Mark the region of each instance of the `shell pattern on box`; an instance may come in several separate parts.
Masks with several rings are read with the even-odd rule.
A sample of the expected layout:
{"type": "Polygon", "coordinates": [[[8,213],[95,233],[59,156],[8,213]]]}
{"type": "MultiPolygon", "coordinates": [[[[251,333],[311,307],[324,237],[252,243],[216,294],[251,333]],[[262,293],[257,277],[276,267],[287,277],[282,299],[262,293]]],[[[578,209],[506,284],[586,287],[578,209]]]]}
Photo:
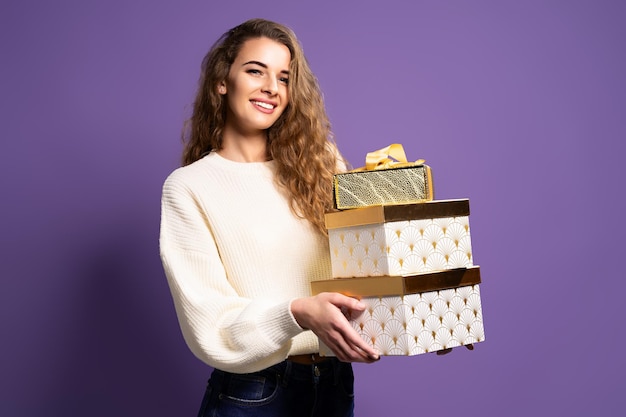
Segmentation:
{"type": "Polygon", "coordinates": [[[387,275],[402,275],[473,266],[472,251],[468,216],[429,219],[409,220],[372,225],[354,226],[329,230],[329,240],[333,278],[387,275]]]}
{"type": "MultiPolygon", "coordinates": [[[[361,298],[367,306],[366,311],[357,318],[349,321],[360,336],[383,355],[390,356],[408,356],[432,352],[454,347],[476,343],[485,340],[479,285],[470,285],[451,289],[399,296],[371,297],[361,298]]],[[[332,352],[322,345],[320,353],[332,356],[332,352]]]]}

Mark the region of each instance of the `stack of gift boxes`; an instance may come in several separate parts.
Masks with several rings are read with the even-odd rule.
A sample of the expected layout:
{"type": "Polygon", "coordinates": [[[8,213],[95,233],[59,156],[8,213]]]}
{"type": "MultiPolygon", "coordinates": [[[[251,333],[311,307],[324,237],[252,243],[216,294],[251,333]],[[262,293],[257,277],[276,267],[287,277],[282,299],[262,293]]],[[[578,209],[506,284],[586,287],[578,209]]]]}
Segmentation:
{"type": "MultiPolygon", "coordinates": [[[[330,291],[356,297],[366,304],[367,310],[358,317],[349,319],[352,325],[362,338],[384,355],[414,355],[431,352],[444,352],[458,346],[473,348],[473,344],[485,340],[479,287],[481,270],[473,262],[469,222],[469,199],[434,200],[431,168],[420,160],[409,164],[400,145],[394,145],[367,155],[369,165],[363,168],[335,175],[335,211],[327,213],[325,217],[330,249],[333,279],[312,282],[312,294],[330,291]],[[374,154],[386,156],[394,155],[393,159],[386,157],[373,166],[369,161],[374,154]]],[[[331,351],[319,341],[321,354],[332,355],[331,351]]]]}

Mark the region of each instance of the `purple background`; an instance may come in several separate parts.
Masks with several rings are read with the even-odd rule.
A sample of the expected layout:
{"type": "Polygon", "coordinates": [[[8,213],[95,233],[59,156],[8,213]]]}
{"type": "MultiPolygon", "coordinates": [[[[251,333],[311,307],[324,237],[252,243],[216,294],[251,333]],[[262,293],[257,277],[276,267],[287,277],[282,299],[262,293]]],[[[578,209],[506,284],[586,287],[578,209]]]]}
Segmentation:
{"type": "Polygon", "coordinates": [[[468,416],[616,415],[626,407],[624,392],[624,267],[624,178],[619,141],[626,139],[626,3],[619,1],[409,1],[359,2],[320,0],[301,5],[292,1],[61,1],[3,1],[0,10],[1,223],[0,360],[0,416],[195,416],[210,369],[194,358],[183,343],[158,255],[159,198],[162,181],[178,164],[181,148],[179,133],[195,91],[201,57],[220,33],[250,17],[267,17],[294,28],[322,85],[339,146],[354,166],[362,166],[365,153],[399,141],[411,159],[425,158],[434,169],[437,198],[470,198],[474,256],[483,273],[483,308],[487,340],[471,352],[460,348],[445,356],[388,357],[373,365],[357,365],[357,416],[405,415],[468,416]]]}

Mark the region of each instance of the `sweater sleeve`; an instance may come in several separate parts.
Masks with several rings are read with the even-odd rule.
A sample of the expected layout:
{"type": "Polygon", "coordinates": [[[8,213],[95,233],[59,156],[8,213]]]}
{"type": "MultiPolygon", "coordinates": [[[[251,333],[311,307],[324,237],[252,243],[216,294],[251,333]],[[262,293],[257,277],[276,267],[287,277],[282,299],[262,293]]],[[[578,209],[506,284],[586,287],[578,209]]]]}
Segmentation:
{"type": "Polygon", "coordinates": [[[202,361],[212,367],[235,373],[244,373],[257,371],[282,361],[287,357],[291,346],[291,339],[303,331],[291,313],[289,301],[274,303],[261,299],[250,299],[239,296],[228,280],[207,218],[194,194],[184,183],[172,175],[166,181],[163,187],[160,238],[160,255],[170,288],[183,336],[191,351],[202,361]]]}

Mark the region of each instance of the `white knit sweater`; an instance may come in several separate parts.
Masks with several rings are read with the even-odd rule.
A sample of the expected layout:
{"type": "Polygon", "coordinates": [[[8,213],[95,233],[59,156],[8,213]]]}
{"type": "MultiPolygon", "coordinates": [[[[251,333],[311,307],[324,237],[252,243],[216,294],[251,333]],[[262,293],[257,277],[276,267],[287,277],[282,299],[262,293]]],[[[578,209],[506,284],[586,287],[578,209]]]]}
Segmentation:
{"type": "Polygon", "coordinates": [[[291,213],[286,195],[274,184],[274,162],[241,163],[228,160],[213,152],[192,164],[178,169],[168,177],[163,186],[160,243],[160,252],[183,335],[191,351],[201,360],[212,367],[231,372],[244,373],[257,371],[282,361],[289,355],[318,352],[318,337],[299,326],[290,311],[290,304],[293,299],[310,295],[310,281],[331,278],[328,239],[316,232],[308,221],[297,218],[291,213]]]}

